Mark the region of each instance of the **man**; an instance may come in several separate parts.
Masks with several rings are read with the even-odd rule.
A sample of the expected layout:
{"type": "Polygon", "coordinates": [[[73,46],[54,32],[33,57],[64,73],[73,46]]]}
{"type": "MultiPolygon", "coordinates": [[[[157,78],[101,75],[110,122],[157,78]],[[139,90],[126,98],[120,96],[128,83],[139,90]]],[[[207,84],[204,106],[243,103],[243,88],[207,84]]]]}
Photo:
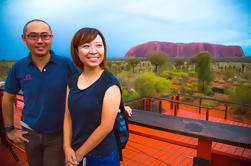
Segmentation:
{"type": "Polygon", "coordinates": [[[2,108],[5,122],[5,129],[9,138],[16,143],[25,142],[25,147],[29,164],[31,166],[60,166],[64,165],[63,139],[62,131],[65,108],[65,101],[67,81],[70,76],[78,71],[72,61],[63,57],[55,55],[53,51],[50,51],[53,37],[50,26],[45,22],[41,20],[32,20],[25,24],[23,31],[22,39],[30,51],[29,55],[15,63],[10,71],[5,84],[2,108]],[[22,90],[24,96],[23,121],[23,130],[19,130],[13,127],[13,105],[15,101],[15,96],[20,90],[22,90]]]}

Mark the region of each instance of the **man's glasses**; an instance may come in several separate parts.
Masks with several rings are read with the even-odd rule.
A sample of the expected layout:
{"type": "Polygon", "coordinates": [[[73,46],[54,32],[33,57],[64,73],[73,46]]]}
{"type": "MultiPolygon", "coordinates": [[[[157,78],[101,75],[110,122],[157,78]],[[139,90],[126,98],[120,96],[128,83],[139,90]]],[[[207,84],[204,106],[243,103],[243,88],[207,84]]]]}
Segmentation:
{"type": "Polygon", "coordinates": [[[48,40],[53,36],[51,34],[45,33],[37,34],[39,33],[31,33],[26,35],[28,39],[36,41],[40,38],[39,37],[43,40],[48,40]]]}

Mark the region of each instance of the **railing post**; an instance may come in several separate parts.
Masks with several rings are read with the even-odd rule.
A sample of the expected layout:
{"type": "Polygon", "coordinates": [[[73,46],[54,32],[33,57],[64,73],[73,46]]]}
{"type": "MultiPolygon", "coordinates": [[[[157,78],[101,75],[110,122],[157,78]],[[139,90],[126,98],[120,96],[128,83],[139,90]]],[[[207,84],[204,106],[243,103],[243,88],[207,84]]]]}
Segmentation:
{"type": "Polygon", "coordinates": [[[193,166],[203,166],[201,165],[205,166],[209,166],[210,164],[211,159],[212,155],[211,157],[212,145],[212,141],[204,140],[199,138],[198,141],[197,157],[196,157],[194,161],[193,166]]]}
{"type": "Polygon", "coordinates": [[[162,111],[162,101],[160,99],[159,104],[159,112],[161,115],[162,111]]]}
{"type": "MultiPolygon", "coordinates": [[[[179,95],[176,96],[176,101],[179,101],[179,95]]],[[[175,103],[177,104],[177,109],[179,109],[179,103],[175,103]]]]}
{"type": "Polygon", "coordinates": [[[174,109],[174,116],[178,115],[177,114],[177,104],[175,102],[174,109]]]}
{"type": "MultiPolygon", "coordinates": [[[[173,102],[171,102],[171,111],[173,108],[173,102]]],[[[174,100],[174,97],[172,95],[171,100],[174,100]]]]}
{"type": "Polygon", "coordinates": [[[149,112],[152,112],[152,99],[150,97],[149,102],[149,112]]]}
{"type": "Polygon", "coordinates": [[[209,112],[207,108],[206,113],[206,120],[208,121],[209,112]]]}
{"type": "Polygon", "coordinates": [[[143,99],[142,102],[142,110],[145,110],[145,99],[143,99]]]}
{"type": "Polygon", "coordinates": [[[146,112],[149,111],[149,102],[147,97],[146,100],[146,111],[145,109],[146,112]]]}
{"type": "Polygon", "coordinates": [[[201,112],[201,106],[200,108],[202,101],[202,100],[203,99],[199,98],[199,115],[201,112]]]}
{"type": "Polygon", "coordinates": [[[147,101],[148,105],[147,106],[147,111],[150,112],[150,99],[148,97],[147,101]]]}
{"type": "Polygon", "coordinates": [[[225,117],[224,117],[226,121],[227,117],[228,108],[228,104],[224,105],[226,106],[225,113],[225,117]]]}
{"type": "Polygon", "coordinates": [[[147,103],[148,103],[147,99],[145,97],[144,101],[145,99],[145,111],[147,111],[148,107],[147,103]]]}

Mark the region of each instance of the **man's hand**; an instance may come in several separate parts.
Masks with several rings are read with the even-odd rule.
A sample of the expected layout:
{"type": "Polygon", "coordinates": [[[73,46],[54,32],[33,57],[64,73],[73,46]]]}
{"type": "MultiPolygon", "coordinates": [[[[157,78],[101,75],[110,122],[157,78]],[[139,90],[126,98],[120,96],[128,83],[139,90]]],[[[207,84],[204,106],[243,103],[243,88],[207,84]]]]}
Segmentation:
{"type": "Polygon", "coordinates": [[[23,135],[28,133],[28,131],[23,131],[18,129],[14,129],[8,132],[7,133],[8,138],[14,142],[15,143],[22,143],[23,141],[28,143],[29,141],[29,140],[23,137],[23,135]]]}

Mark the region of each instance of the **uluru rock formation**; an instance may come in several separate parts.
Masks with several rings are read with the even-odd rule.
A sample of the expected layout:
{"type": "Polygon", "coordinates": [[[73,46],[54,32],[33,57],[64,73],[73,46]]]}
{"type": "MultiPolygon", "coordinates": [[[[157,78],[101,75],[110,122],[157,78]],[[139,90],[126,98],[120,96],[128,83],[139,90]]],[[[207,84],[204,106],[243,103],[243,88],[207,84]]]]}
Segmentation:
{"type": "Polygon", "coordinates": [[[138,45],[130,49],[125,56],[125,58],[136,57],[146,57],[147,53],[157,51],[165,52],[170,57],[192,57],[203,51],[208,51],[211,55],[213,57],[245,57],[245,56],[241,47],[239,46],[229,46],[221,45],[206,43],[175,43],[165,42],[151,41],[153,42],[149,42],[139,45],[138,45]]]}

